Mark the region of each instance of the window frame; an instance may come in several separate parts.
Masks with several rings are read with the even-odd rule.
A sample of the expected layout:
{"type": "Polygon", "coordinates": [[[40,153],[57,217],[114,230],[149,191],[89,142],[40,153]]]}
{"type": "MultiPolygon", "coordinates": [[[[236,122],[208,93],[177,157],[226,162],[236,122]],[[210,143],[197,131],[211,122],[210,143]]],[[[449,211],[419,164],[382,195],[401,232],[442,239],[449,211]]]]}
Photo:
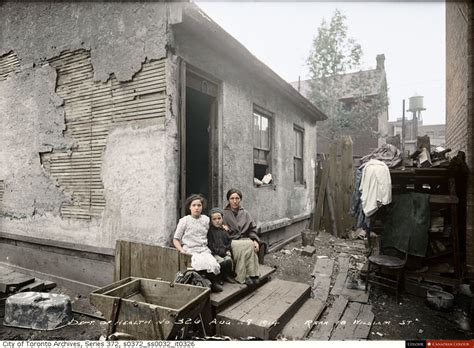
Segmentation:
{"type": "MultiPolygon", "coordinates": [[[[253,130],[252,134],[253,164],[253,177],[261,180],[263,179],[256,176],[256,165],[266,166],[265,173],[272,173],[272,160],[273,138],[273,130],[274,114],[267,110],[255,104],[254,103],[252,111],[252,124],[253,130]],[[267,119],[267,131],[268,135],[267,144],[267,148],[262,142],[262,133],[264,132],[262,129],[262,119],[267,119]],[[256,127],[255,117],[260,117],[259,129],[257,130],[256,127]],[[259,139],[257,145],[256,132],[258,131],[259,139]],[[265,159],[258,158],[260,157],[265,157],[265,159]]],[[[263,184],[260,186],[254,184],[255,187],[270,186],[273,184],[274,177],[271,184],[263,184]]]]}
{"type": "Polygon", "coordinates": [[[304,141],[305,135],[304,128],[295,124],[293,126],[293,139],[294,143],[293,152],[293,172],[294,170],[293,180],[294,184],[300,186],[305,186],[306,184],[304,177],[304,141]],[[300,162],[301,173],[300,174],[300,178],[297,177],[298,173],[297,172],[297,162],[300,162]],[[297,137],[299,133],[300,137],[297,137]],[[298,144],[298,140],[301,142],[298,144]],[[301,150],[301,153],[298,151],[301,150]]]}

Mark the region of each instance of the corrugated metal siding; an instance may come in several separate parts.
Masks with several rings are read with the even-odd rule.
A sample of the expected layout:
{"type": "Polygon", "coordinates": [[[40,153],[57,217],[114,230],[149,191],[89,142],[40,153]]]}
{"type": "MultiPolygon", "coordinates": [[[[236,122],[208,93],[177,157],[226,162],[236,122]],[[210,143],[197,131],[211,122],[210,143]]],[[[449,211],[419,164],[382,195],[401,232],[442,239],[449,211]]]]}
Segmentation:
{"type": "Polygon", "coordinates": [[[94,216],[100,216],[105,206],[104,189],[101,177],[102,155],[105,149],[108,132],[120,123],[155,118],[164,117],[166,101],[165,60],[155,61],[144,64],[142,70],[135,75],[132,81],[124,83],[119,82],[113,77],[105,83],[93,81],[93,71],[89,52],[81,50],[67,53],[48,61],[58,72],[56,93],[64,99],[65,120],[66,128],[64,136],[73,139],[75,146],[71,151],[57,151],[42,155],[43,166],[57,181],[60,187],[72,196],[74,203],[61,207],[62,217],[82,219],[89,219],[94,216]]]}
{"type": "Polygon", "coordinates": [[[9,74],[16,71],[16,69],[20,66],[19,61],[15,53],[13,52],[9,52],[9,53],[0,57],[0,81],[5,80],[9,74]]]}

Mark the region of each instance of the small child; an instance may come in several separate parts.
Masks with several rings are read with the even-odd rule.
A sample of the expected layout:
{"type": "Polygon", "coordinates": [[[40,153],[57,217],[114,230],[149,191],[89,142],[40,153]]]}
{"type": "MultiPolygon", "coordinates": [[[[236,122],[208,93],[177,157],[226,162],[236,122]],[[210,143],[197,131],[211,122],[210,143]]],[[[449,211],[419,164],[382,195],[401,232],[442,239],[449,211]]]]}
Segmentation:
{"type": "Polygon", "coordinates": [[[217,207],[210,210],[210,218],[211,222],[207,236],[208,242],[208,246],[220,266],[221,272],[221,280],[225,280],[231,283],[236,283],[232,278],[233,272],[233,262],[231,256],[231,243],[232,241],[229,236],[223,225],[223,219],[224,211],[220,208],[217,207]]]}

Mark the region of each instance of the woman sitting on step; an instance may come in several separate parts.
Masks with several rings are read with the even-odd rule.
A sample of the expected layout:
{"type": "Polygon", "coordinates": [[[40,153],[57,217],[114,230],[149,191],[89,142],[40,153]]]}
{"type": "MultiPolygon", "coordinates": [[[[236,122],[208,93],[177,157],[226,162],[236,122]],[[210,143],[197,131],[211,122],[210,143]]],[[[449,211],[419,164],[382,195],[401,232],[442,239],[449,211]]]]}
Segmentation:
{"type": "Polygon", "coordinates": [[[229,236],[232,240],[231,247],[234,264],[234,271],[236,274],[235,280],[240,283],[245,283],[248,285],[254,285],[258,284],[260,275],[259,271],[258,256],[260,239],[257,235],[257,227],[252,217],[245,209],[241,207],[242,193],[239,189],[231,188],[226,195],[228,203],[224,210],[224,214],[223,219],[229,230],[229,236]]]}

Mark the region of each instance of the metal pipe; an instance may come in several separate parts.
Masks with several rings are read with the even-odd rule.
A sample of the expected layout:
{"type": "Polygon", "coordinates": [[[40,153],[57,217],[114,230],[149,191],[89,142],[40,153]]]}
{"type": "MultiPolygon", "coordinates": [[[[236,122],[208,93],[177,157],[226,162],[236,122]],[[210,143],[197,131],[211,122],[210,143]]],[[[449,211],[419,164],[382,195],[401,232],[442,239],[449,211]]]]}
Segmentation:
{"type": "Polygon", "coordinates": [[[403,99],[402,106],[402,126],[401,137],[402,157],[405,158],[405,99],[403,99]]]}

